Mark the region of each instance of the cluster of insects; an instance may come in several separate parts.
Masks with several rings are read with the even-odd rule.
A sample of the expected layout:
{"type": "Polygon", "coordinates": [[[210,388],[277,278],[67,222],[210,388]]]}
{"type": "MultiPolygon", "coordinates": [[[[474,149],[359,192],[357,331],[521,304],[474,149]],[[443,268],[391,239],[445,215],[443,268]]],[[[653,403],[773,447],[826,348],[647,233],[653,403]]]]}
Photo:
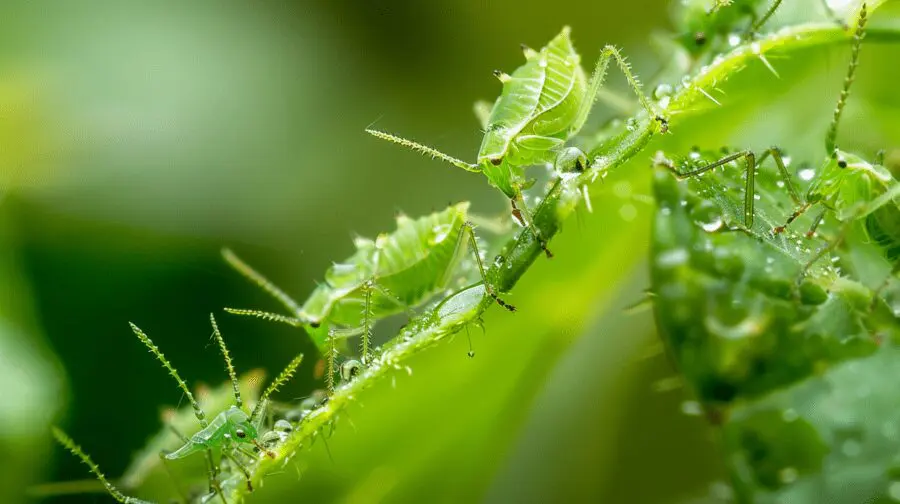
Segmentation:
{"type": "MultiPolygon", "coordinates": [[[[192,435],[177,433],[183,445],[162,455],[166,461],[205,457],[205,488],[182,500],[228,504],[227,495],[236,488],[253,491],[254,468],[261,460],[278,457],[277,450],[316,409],[334,400],[341,378],[346,384],[382,364],[373,337],[375,324],[399,314],[411,315],[402,337],[429,330],[450,334],[480,322],[480,313],[493,304],[513,312],[517,309],[505,299],[509,285],[496,272],[498,265],[512,262],[505,249],[493,262],[486,261],[465,201],[419,218],[397,217],[395,230],[372,239],[357,238],[353,255],[331,267],[304,303],[299,303],[229,250],[222,251],[225,261],[281,303],[286,313],[228,308],[229,313],[258,317],[304,329],[324,361],[324,388],[297,405],[270,402],[269,396],[290,378],[302,360],[299,354],[249,409],[242,398],[230,355],[213,318],[213,333],[224,358],[233,389],[233,403],[210,420],[174,367],[138,327],[131,328],[174,378],[193,409],[200,428],[192,435]],[[352,339],[358,339],[358,352],[348,350],[352,339]]],[[[605,46],[589,78],[565,28],[539,51],[523,47],[526,62],[510,74],[495,71],[504,88],[494,104],[475,107],[485,134],[473,164],[463,161],[428,146],[371,128],[368,133],[471,172],[479,172],[510,201],[512,217],[523,228],[518,236],[533,240],[548,258],[552,256],[547,243],[552,234],[538,223],[524,196],[534,182],[526,176],[525,168],[544,165],[555,175],[554,191],[560,182],[586,173],[600,165],[597,149],[587,152],[574,145],[590,114],[605,79],[610,60],[618,63],[641,107],[641,117],[663,134],[669,129],[664,107],[647,97],[617,47],[605,46]]],[[[802,198],[791,178],[788,160],[774,147],[759,155],[746,150],[732,152],[713,162],[685,167],[660,157],[659,163],[680,178],[697,178],[742,160],[746,165],[742,219],[725,229],[722,218],[703,216],[708,231],[736,230],[760,237],[760,222],[769,227],[770,241],[787,251],[789,226],[812,208],[821,208],[807,234],[815,235],[825,214],[845,224],[830,241],[799,268],[786,267],[799,281],[752,286],[791,305],[797,298],[805,308],[797,312],[808,321],[828,295],[822,287],[804,280],[820,259],[829,255],[846,236],[852,223],[864,222],[867,237],[882,246],[893,263],[900,255],[900,212],[893,200],[900,194],[900,185],[882,168],[836,148],[836,132],[856,68],[866,21],[865,6],[859,16],[850,67],[827,139],[828,159],[802,198]],[[756,168],[766,159],[773,159],[781,178],[780,183],[795,206],[782,223],[774,225],[755,208],[756,168]]],[[[742,40],[754,36],[782,3],[748,0],[718,3],[701,9],[698,2],[687,2],[682,27],[689,36],[680,41],[694,55],[715,50],[738,30],[742,40]]],[[[56,439],[84,462],[112,496],[122,503],[146,502],[127,495],[107,479],[90,457],[63,432],[55,429],[56,439]]],[[[735,249],[726,257],[713,256],[708,264],[718,274],[741,276],[734,256],[749,252],[735,249]]],[[[708,397],[727,402],[743,392],[735,382],[724,388],[712,382],[708,397]]],[[[674,248],[656,262],[672,265],[684,260],[674,248]]],[[[756,387],[767,386],[798,370],[791,369],[756,387]]],[[[733,357],[745,350],[731,346],[721,351],[733,357]]],[[[798,319],[779,319],[785,325],[798,319]]],[[[750,326],[732,330],[758,330],[750,326]]]]}
{"type": "MultiPolygon", "coordinates": [[[[734,502],[818,502],[810,493],[811,484],[821,493],[837,472],[852,472],[860,483],[853,498],[834,502],[874,502],[890,491],[887,482],[881,487],[881,461],[867,460],[861,465],[847,460],[857,453],[857,440],[841,445],[846,437],[881,439],[881,416],[873,432],[854,433],[859,427],[843,416],[826,422],[828,408],[848,399],[835,390],[848,384],[834,381],[873,360],[896,358],[890,353],[900,333],[895,311],[885,297],[898,270],[900,234],[900,184],[883,165],[880,154],[868,159],[839,148],[838,130],[857,68],[869,13],[864,3],[855,18],[849,64],[825,139],[826,156],[819,164],[798,166],[777,147],[763,151],[695,152],[676,162],[659,152],[656,159],[655,190],[658,207],[653,230],[652,279],[657,326],[675,366],[711,422],[721,429],[734,502]],[[793,485],[802,478],[808,478],[806,485],[793,485]]],[[[888,449],[896,451],[896,438],[888,449]]]]}
{"type": "Polygon", "coordinates": [[[895,201],[900,194],[900,184],[878,160],[870,162],[859,156],[839,149],[836,143],[838,128],[854,80],[867,21],[867,9],[864,3],[859,12],[854,34],[850,62],[825,140],[826,157],[820,168],[811,173],[806,195],[799,194],[784,157],[778,148],[769,148],[758,155],[746,149],[728,154],[715,161],[699,167],[692,166],[684,169],[670,162],[660,163],[679,178],[697,177],[721,167],[730,167],[740,160],[744,160],[744,200],[742,221],[737,227],[752,232],[756,213],[754,207],[757,196],[755,185],[757,170],[768,157],[773,159],[780,177],[779,186],[789,195],[794,207],[782,223],[767,230],[775,235],[782,234],[799,218],[814,208],[818,210],[805,234],[807,238],[813,238],[822,222],[829,216],[841,223],[838,233],[810,258],[803,269],[804,274],[816,262],[828,255],[848,236],[854,224],[861,223],[866,238],[881,247],[887,260],[894,264],[895,272],[900,256],[900,209],[895,201]]]}

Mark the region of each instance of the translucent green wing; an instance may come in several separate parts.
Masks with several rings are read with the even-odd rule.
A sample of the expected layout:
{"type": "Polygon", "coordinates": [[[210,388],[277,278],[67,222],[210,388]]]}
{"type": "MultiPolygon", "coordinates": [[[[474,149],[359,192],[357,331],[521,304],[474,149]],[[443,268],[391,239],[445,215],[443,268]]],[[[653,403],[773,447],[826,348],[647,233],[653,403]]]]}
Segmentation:
{"type": "Polygon", "coordinates": [[[506,155],[512,141],[533,119],[537,112],[546,75],[546,61],[542,67],[541,57],[530,57],[525,64],[516,69],[512,75],[499,75],[504,87],[498,100],[496,101],[489,117],[485,135],[480,148],[477,160],[479,164],[502,158],[506,155]]]}
{"type": "Polygon", "coordinates": [[[396,230],[389,234],[383,234],[375,240],[356,239],[357,252],[345,261],[331,267],[326,274],[325,282],[319,285],[304,305],[301,315],[316,321],[326,321],[339,325],[353,327],[359,325],[364,301],[364,287],[369,280],[376,286],[389,292],[394,299],[387,299],[383,292],[374,294],[376,304],[371,308],[376,318],[401,312],[407,306],[416,306],[438,288],[444,272],[452,257],[460,227],[465,221],[468,203],[462,203],[417,219],[398,217],[396,230]]]}
{"type": "Polygon", "coordinates": [[[546,77],[536,112],[536,117],[531,126],[530,133],[542,136],[560,136],[564,138],[575,119],[582,102],[585,98],[586,86],[586,77],[580,63],[580,57],[575,51],[569,35],[570,31],[568,26],[542,50],[540,56],[546,63],[545,69],[546,77]]]}
{"type": "Polygon", "coordinates": [[[378,283],[406,305],[415,306],[426,300],[438,290],[444,288],[447,276],[457,263],[461,229],[466,220],[469,203],[463,202],[436,213],[414,220],[408,219],[380,244],[379,273],[378,283]]]}

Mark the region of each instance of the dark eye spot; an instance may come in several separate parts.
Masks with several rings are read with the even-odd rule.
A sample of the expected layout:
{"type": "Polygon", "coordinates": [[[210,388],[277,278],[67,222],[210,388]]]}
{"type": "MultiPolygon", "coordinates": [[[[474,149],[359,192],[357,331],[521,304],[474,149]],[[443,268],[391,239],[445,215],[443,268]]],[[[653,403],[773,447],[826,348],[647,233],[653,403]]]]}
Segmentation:
{"type": "Polygon", "coordinates": [[[491,164],[495,166],[499,166],[502,162],[502,158],[495,158],[490,160],[491,164]]]}
{"type": "Polygon", "coordinates": [[[246,436],[246,434],[244,430],[240,429],[237,429],[235,433],[238,438],[244,439],[246,436]]]}
{"type": "Polygon", "coordinates": [[[846,160],[842,158],[838,158],[837,163],[838,167],[841,168],[846,168],[848,165],[846,160]]]}

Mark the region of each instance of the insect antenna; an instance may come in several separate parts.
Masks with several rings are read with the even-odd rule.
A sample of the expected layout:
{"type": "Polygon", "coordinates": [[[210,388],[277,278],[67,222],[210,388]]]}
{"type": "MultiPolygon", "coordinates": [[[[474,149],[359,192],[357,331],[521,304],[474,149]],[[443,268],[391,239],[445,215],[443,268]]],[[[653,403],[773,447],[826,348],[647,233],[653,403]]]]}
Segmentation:
{"type": "Polygon", "coordinates": [[[303,358],[303,354],[298,354],[273,381],[265,390],[257,402],[250,416],[251,422],[264,411],[264,406],[270,395],[291,378],[301,363],[303,358]]]}
{"type": "Polygon", "coordinates": [[[829,129],[826,136],[826,152],[828,156],[833,156],[836,150],[836,139],[838,127],[841,117],[849,96],[850,88],[854,80],[855,74],[859,59],[859,54],[863,39],[865,36],[865,28],[867,21],[867,7],[864,2],[860,9],[857,23],[853,39],[850,62],[833,116],[829,129]]]}
{"type": "MultiPolygon", "coordinates": [[[[225,261],[241,274],[280,302],[292,313],[296,314],[301,311],[300,305],[273,283],[251,267],[238,257],[234,252],[227,248],[223,248],[221,252],[225,261]]],[[[265,312],[252,312],[248,310],[236,310],[232,311],[225,309],[232,313],[247,315],[254,315],[266,318],[263,314],[265,312]]],[[[285,321],[273,315],[273,320],[280,321],[285,321]]]]}
{"type": "Polygon", "coordinates": [[[378,130],[366,129],[366,132],[378,138],[392,142],[420,153],[424,155],[429,156],[433,159],[439,159],[453,165],[468,171],[475,172],[481,172],[480,168],[475,164],[471,164],[443,153],[431,147],[384,132],[378,130]]]}
{"type": "Polygon", "coordinates": [[[284,323],[296,327],[302,327],[306,322],[298,318],[286,316],[279,314],[258,310],[240,309],[225,307],[224,311],[231,314],[246,316],[251,316],[274,322],[284,323]]]}
{"type": "Polygon", "coordinates": [[[232,383],[235,400],[235,405],[239,408],[243,409],[243,403],[240,392],[239,384],[233,365],[231,357],[217,324],[213,314],[211,312],[210,317],[210,321],[213,329],[213,333],[223,356],[230,379],[232,383]]]}
{"type": "Polygon", "coordinates": [[[203,428],[207,427],[208,423],[204,412],[185,382],[159,349],[142,330],[132,323],[128,322],[133,332],[140,340],[157,358],[168,371],[170,375],[174,378],[185,395],[188,399],[194,411],[195,415],[203,428]]]}
{"type": "Polygon", "coordinates": [[[107,479],[98,466],[83,449],[72,440],[67,434],[57,427],[52,427],[52,433],[56,440],[71,453],[79,458],[90,470],[113,498],[117,501],[124,504],[153,504],[147,501],[125,495],[107,479]]]}

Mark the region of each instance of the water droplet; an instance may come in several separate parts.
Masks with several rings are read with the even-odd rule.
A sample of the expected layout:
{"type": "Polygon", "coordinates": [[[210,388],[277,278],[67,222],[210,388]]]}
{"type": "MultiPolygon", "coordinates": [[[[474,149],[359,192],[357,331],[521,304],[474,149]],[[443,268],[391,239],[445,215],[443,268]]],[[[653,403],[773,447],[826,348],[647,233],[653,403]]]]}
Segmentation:
{"type": "Polygon", "coordinates": [[[701,157],[700,151],[692,150],[689,155],[690,160],[699,160],[701,157]]]}
{"type": "Polygon", "coordinates": [[[791,164],[792,160],[791,156],[786,155],[782,155],[782,160],[785,167],[789,167],[791,164]]]}
{"type": "Polygon", "coordinates": [[[776,181],[776,186],[779,188],[783,188],[785,187],[785,183],[781,180],[777,180],[779,181],[776,181]]]}
{"type": "Polygon", "coordinates": [[[900,482],[894,480],[888,487],[887,491],[888,495],[891,499],[896,501],[900,501],[900,482]]]}
{"type": "Polygon", "coordinates": [[[631,132],[636,131],[638,124],[637,125],[637,120],[633,118],[629,118],[626,122],[626,129],[631,132]]]}
{"type": "Polygon", "coordinates": [[[739,45],[741,41],[741,36],[735,33],[733,33],[728,36],[728,43],[731,47],[735,47],[739,45]]]}
{"type": "Polygon", "coordinates": [[[433,235],[430,241],[432,244],[436,244],[440,243],[446,239],[451,231],[453,227],[449,224],[441,224],[433,227],[432,230],[433,235]]]}
{"type": "Polygon", "coordinates": [[[280,419],[275,422],[273,428],[275,431],[282,432],[290,432],[294,429],[291,423],[284,419],[280,419]]]}
{"type": "Polygon", "coordinates": [[[841,451],[845,456],[850,457],[856,457],[862,452],[862,448],[861,444],[857,441],[851,439],[844,442],[841,447],[841,451]]]}
{"type": "Polygon", "coordinates": [[[633,205],[629,203],[621,206],[619,210],[620,217],[627,222],[633,221],[637,216],[637,208],[633,205]]]}
{"type": "Polygon", "coordinates": [[[709,201],[705,200],[691,210],[691,216],[694,222],[707,232],[715,232],[722,228],[724,222],[718,207],[709,201]]]}
{"type": "Polygon", "coordinates": [[[786,467],[781,469],[778,473],[779,480],[784,484],[788,484],[792,483],[796,481],[799,475],[798,470],[793,467],[786,467]]]}
{"type": "Polygon", "coordinates": [[[815,170],[811,168],[805,168],[800,170],[799,174],[800,179],[804,181],[808,181],[812,180],[815,176],[815,170]]]}
{"type": "Polygon", "coordinates": [[[657,100],[668,97],[672,94],[673,90],[672,86],[668,84],[663,83],[658,85],[653,92],[653,98],[657,100]]]}
{"type": "Polygon", "coordinates": [[[656,261],[659,268],[674,268],[686,264],[689,258],[687,250],[680,248],[669,250],[658,255],[656,261]]]}
{"type": "Polygon", "coordinates": [[[681,403],[681,410],[683,414],[690,416],[698,416],[702,415],[702,409],[700,405],[697,401],[685,401],[681,403]]]}
{"type": "Polygon", "coordinates": [[[621,181],[616,183],[613,187],[613,192],[617,197],[622,198],[628,198],[632,193],[632,187],[630,182],[626,181],[621,181]]]}

